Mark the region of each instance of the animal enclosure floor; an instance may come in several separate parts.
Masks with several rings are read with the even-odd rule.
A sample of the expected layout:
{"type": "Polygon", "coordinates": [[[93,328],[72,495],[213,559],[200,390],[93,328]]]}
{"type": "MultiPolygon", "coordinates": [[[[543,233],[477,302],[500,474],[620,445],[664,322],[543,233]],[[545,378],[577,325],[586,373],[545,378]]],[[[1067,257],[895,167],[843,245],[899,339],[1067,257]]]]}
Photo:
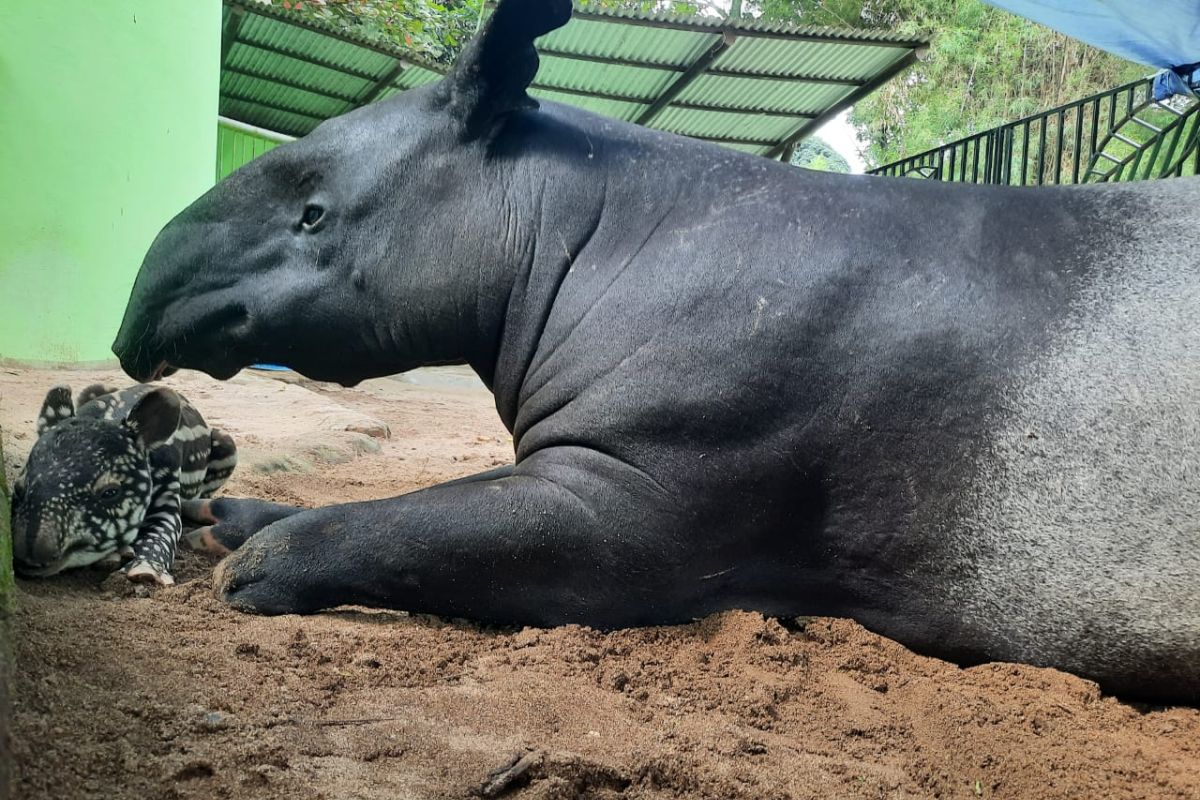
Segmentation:
{"type": "MultiPolygon", "coordinates": [[[[309,617],[258,618],[231,611],[210,595],[212,561],[185,554],[177,567],[178,586],[150,592],[86,571],[51,580],[21,582],[14,628],[17,798],[29,799],[259,798],[563,798],[1200,798],[1200,711],[1184,708],[1138,708],[1101,695],[1090,682],[1054,671],[999,663],[968,669],[918,656],[845,620],[814,619],[801,629],[745,612],[717,615],[687,626],[599,633],[582,628],[506,631],[366,609],[345,609],[309,617]]],[[[371,381],[354,391],[250,374],[224,386],[194,375],[172,378],[206,416],[238,438],[244,460],[227,493],[312,505],[388,496],[509,462],[512,448],[485,391],[466,380],[371,381]]],[[[49,385],[66,380],[77,390],[97,378],[122,383],[118,373],[0,370],[0,419],[12,463],[28,452],[39,401],[49,385]]]]}

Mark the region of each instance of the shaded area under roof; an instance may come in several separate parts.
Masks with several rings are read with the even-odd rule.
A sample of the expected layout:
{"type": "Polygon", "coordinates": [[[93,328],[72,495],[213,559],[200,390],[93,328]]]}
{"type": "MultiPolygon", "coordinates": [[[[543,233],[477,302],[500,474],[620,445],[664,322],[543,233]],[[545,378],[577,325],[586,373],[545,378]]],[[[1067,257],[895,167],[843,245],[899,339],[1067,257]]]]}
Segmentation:
{"type": "MultiPolygon", "coordinates": [[[[779,157],[831,117],[873,91],[913,62],[926,41],[882,32],[766,24],[753,20],[726,20],[598,10],[578,5],[571,22],[537,41],[542,64],[529,92],[534,96],[580,107],[600,114],[766,156],[779,157]]],[[[381,98],[438,80],[444,70],[395,45],[361,38],[254,0],[223,0],[220,107],[222,116],[292,136],[302,136],[325,120],[381,98]]]]}

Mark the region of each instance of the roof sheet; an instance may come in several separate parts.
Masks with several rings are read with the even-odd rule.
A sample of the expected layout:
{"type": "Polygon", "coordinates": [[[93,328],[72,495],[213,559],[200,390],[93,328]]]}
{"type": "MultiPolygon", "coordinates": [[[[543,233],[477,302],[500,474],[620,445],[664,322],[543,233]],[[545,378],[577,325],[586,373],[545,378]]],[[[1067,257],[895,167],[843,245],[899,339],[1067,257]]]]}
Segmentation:
{"type": "MultiPolygon", "coordinates": [[[[768,24],[753,20],[727,20],[577,7],[570,23],[538,40],[541,66],[530,91],[533,96],[574,105],[605,115],[763,155],[779,156],[820,124],[910,65],[926,41],[884,32],[768,24]]],[[[220,113],[227,117],[292,136],[305,135],[321,121],[372,101],[440,79],[443,69],[396,45],[355,36],[256,0],[223,0],[220,113]]]]}

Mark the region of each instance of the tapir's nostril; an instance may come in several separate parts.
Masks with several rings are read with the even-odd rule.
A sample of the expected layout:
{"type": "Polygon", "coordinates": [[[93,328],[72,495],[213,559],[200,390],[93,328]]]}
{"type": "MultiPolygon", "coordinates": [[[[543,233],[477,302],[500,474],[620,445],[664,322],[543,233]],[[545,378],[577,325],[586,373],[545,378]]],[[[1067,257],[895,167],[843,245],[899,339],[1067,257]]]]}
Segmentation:
{"type": "Polygon", "coordinates": [[[32,535],[27,522],[23,521],[14,521],[13,534],[13,558],[16,565],[32,569],[42,568],[57,561],[61,554],[61,545],[60,526],[53,523],[40,525],[32,535]]]}

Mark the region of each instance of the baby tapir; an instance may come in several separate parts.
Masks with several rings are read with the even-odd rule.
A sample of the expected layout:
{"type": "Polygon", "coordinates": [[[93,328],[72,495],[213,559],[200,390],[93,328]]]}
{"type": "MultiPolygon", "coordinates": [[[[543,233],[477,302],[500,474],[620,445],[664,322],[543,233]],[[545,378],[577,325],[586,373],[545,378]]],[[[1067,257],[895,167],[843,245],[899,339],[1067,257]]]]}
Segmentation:
{"type": "Polygon", "coordinates": [[[223,485],[236,466],[236,448],[231,436],[209,427],[196,409],[183,396],[168,388],[139,384],[119,391],[95,384],[82,391],[73,405],[69,386],[54,386],[45,397],[37,422],[38,437],[22,473],[15,481],[12,500],[14,565],[19,573],[32,577],[49,576],[66,569],[102,562],[120,564],[129,580],[173,584],[171,570],[182,528],[180,513],[182,500],[209,496],[223,485]]]}

